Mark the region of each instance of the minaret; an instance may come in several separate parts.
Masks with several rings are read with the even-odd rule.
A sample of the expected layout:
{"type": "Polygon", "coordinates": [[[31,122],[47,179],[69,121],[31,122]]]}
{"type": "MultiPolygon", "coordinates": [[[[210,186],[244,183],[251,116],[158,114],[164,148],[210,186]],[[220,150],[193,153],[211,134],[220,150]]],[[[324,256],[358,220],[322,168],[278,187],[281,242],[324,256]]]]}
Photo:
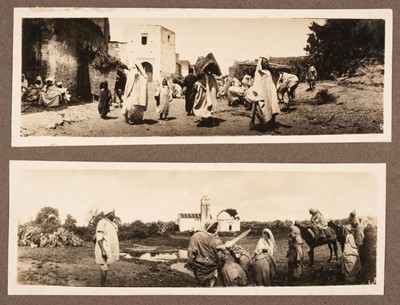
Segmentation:
{"type": "Polygon", "coordinates": [[[210,207],[210,201],[208,197],[207,196],[203,196],[201,199],[201,212],[200,210],[201,218],[201,223],[204,223],[211,218],[210,207]]]}

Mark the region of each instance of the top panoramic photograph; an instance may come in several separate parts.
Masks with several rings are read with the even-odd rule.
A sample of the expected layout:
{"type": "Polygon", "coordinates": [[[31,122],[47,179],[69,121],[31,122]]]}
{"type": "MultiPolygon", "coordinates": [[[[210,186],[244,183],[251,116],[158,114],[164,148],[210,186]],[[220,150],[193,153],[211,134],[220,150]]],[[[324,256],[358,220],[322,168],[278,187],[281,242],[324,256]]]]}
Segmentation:
{"type": "Polygon", "coordinates": [[[272,10],[170,9],[16,8],[14,14],[12,146],[153,144],[259,143],[390,142],[391,135],[392,10],[272,10]]]}

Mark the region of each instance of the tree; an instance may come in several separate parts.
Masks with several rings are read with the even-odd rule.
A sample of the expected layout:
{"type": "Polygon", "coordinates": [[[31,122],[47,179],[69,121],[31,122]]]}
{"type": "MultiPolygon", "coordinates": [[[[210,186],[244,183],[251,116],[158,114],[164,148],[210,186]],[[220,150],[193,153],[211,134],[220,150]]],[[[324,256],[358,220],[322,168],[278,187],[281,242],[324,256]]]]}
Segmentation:
{"type": "Polygon", "coordinates": [[[373,58],[379,62],[383,62],[384,56],[384,37],[385,33],[384,29],[385,25],[383,20],[342,19],[328,19],[324,25],[320,25],[314,22],[308,27],[311,31],[307,40],[307,45],[304,49],[307,53],[306,61],[308,65],[315,65],[321,77],[328,78],[333,71],[339,75],[346,73],[351,74],[355,72],[362,60],[373,58]]]}
{"type": "Polygon", "coordinates": [[[40,227],[42,228],[45,233],[52,232],[54,232],[57,228],[61,226],[61,223],[58,209],[50,207],[43,207],[38,213],[35,219],[34,223],[40,227]]]}
{"type": "Polygon", "coordinates": [[[227,212],[233,219],[237,214],[238,216],[238,214],[237,210],[232,208],[227,208],[229,209],[225,209],[226,214],[227,212]]]}
{"type": "Polygon", "coordinates": [[[72,215],[68,214],[67,213],[66,219],[65,219],[63,227],[68,231],[74,232],[76,228],[77,221],[72,215]]]}

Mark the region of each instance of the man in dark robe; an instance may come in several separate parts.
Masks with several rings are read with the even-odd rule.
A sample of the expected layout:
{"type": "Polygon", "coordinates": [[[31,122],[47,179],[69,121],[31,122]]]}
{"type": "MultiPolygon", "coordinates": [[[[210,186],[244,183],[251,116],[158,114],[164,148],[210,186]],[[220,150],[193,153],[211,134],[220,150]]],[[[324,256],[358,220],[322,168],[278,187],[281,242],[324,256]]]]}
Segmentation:
{"type": "Polygon", "coordinates": [[[181,85],[183,89],[184,87],[185,89],[185,109],[188,116],[190,115],[194,115],[193,112],[193,102],[190,98],[192,93],[193,87],[197,80],[196,76],[192,73],[194,72],[193,68],[189,68],[189,73],[184,79],[181,85]]]}

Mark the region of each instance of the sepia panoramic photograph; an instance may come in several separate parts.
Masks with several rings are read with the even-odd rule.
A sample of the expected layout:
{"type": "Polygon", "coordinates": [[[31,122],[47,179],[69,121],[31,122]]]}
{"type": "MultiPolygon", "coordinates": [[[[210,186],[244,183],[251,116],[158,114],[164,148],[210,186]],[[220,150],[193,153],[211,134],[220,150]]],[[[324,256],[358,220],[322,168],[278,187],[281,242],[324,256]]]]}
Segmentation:
{"type": "Polygon", "coordinates": [[[391,139],[392,10],[235,10],[201,9],[122,9],[110,9],[16,8],[14,17],[13,102],[13,146],[146,144],[318,142],[383,142],[391,139]],[[21,77],[21,93],[17,88],[21,77]]]}
{"type": "Polygon", "coordinates": [[[115,163],[28,161],[10,161],[10,195],[8,275],[8,294],[56,294],[187,295],[199,294],[232,295],[330,295],[383,294],[384,281],[386,168],[384,164],[305,164],[115,163]]]}

